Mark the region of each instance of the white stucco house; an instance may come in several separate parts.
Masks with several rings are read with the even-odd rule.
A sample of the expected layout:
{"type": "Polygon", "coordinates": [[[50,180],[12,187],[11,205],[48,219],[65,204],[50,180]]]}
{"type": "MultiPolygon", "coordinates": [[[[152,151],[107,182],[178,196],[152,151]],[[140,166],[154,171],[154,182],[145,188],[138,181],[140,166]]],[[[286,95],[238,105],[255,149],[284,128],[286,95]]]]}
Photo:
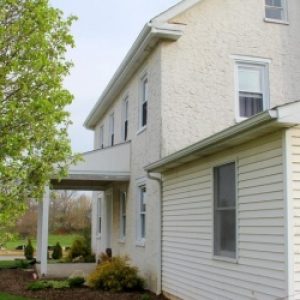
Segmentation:
{"type": "MultiPolygon", "coordinates": [[[[172,299],[268,299],[300,299],[300,101],[300,0],[184,0],[147,23],[86,120],[84,126],[94,132],[94,151],[84,154],[85,161],[70,169],[69,177],[60,182],[52,181],[52,188],[94,190],[92,224],[93,249],[97,254],[111,247],[113,255],[128,255],[146,279],[148,287],[158,294],[162,292],[172,299]]],[[[40,250],[47,225],[41,216],[39,224],[40,250]]],[[[40,212],[47,213],[47,196],[40,212]]]]}

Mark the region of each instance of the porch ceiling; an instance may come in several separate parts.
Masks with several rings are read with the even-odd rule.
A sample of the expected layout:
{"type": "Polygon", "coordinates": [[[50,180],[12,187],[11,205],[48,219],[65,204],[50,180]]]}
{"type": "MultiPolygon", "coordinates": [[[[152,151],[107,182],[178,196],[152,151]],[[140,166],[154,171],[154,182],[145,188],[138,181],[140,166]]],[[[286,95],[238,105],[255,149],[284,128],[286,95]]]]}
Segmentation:
{"type": "Polygon", "coordinates": [[[60,181],[54,178],[51,181],[51,188],[54,189],[83,190],[100,191],[105,190],[108,185],[114,182],[120,182],[129,181],[130,175],[130,143],[128,142],[111,147],[92,151],[84,153],[82,155],[83,160],[70,167],[68,176],[60,181]]]}

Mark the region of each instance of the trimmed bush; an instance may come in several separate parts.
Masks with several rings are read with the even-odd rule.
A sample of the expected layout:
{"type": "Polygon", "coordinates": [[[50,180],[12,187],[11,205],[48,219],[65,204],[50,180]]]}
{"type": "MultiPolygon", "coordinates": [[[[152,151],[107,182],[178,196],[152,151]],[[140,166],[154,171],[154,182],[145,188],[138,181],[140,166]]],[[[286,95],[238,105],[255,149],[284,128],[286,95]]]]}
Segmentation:
{"type": "Polygon", "coordinates": [[[50,288],[57,289],[65,289],[70,287],[69,282],[66,280],[44,280],[40,281],[37,281],[30,283],[27,287],[28,290],[36,291],[50,288]]]}
{"type": "Polygon", "coordinates": [[[89,247],[85,239],[81,237],[79,237],[74,240],[72,245],[69,251],[69,253],[68,255],[70,259],[73,259],[81,256],[84,257],[90,255],[89,247]]]}
{"type": "Polygon", "coordinates": [[[59,259],[61,259],[63,255],[62,247],[61,246],[59,242],[57,242],[55,246],[53,248],[52,258],[56,260],[59,259]]]}
{"type": "Polygon", "coordinates": [[[88,278],[88,284],[92,287],[105,291],[117,292],[128,291],[133,291],[142,290],[144,287],[144,281],[138,274],[138,269],[129,265],[128,258],[124,257],[114,257],[110,260],[106,260],[102,262],[98,265],[96,269],[88,278]]]}
{"type": "Polygon", "coordinates": [[[68,279],[69,286],[72,288],[79,287],[80,287],[85,283],[85,279],[82,277],[76,276],[78,277],[73,277],[68,279]]]}
{"type": "Polygon", "coordinates": [[[25,247],[24,251],[24,255],[27,260],[32,260],[33,258],[34,253],[34,249],[32,245],[32,243],[30,239],[28,239],[28,242],[26,246],[25,247]]]}

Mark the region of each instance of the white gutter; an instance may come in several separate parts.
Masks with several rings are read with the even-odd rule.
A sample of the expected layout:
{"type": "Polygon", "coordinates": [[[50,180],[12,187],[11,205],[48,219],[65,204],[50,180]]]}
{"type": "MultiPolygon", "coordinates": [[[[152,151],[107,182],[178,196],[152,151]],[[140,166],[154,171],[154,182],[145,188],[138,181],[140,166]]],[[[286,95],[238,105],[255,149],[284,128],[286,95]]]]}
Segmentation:
{"type": "Polygon", "coordinates": [[[155,26],[151,23],[147,23],[132,46],[128,53],[114,75],[101,96],[85,121],[84,126],[88,129],[94,129],[98,120],[103,115],[110,104],[118,95],[123,87],[130,79],[132,75],[140,65],[141,63],[149,54],[156,45],[158,41],[163,39],[175,41],[182,36],[184,26],[179,24],[156,24],[155,26]]]}
{"type": "Polygon", "coordinates": [[[231,127],[198,142],[194,144],[164,158],[145,167],[146,172],[158,172],[160,168],[177,161],[196,152],[203,150],[211,146],[226,140],[229,138],[242,133],[257,126],[269,121],[276,120],[277,118],[277,110],[269,110],[249,119],[231,127]]]}

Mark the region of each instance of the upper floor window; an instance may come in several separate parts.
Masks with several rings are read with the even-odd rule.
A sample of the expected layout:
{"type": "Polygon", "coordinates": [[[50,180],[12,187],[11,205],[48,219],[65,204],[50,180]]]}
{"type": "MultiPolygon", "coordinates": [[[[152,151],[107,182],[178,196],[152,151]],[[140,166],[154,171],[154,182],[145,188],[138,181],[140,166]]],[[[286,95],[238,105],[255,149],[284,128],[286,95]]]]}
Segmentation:
{"type": "Polygon", "coordinates": [[[238,101],[237,106],[237,119],[240,120],[250,117],[263,111],[268,108],[269,99],[268,98],[268,66],[266,63],[256,62],[237,62],[236,66],[237,88],[237,97],[238,101]]]}
{"type": "Polygon", "coordinates": [[[148,77],[146,76],[144,76],[141,81],[141,91],[140,110],[140,128],[146,127],[147,123],[148,113],[148,100],[149,92],[148,77]]]}
{"type": "Polygon", "coordinates": [[[101,149],[105,148],[104,147],[104,128],[103,124],[100,128],[99,137],[99,144],[101,149]]]}
{"type": "Polygon", "coordinates": [[[114,113],[112,113],[109,117],[109,145],[112,146],[114,145],[114,113]]]}
{"type": "Polygon", "coordinates": [[[122,134],[124,141],[127,141],[128,135],[128,116],[129,110],[128,112],[129,106],[129,99],[127,96],[124,100],[123,105],[123,119],[122,134]]]}
{"type": "Polygon", "coordinates": [[[265,0],[265,16],[267,19],[271,19],[281,21],[286,21],[287,19],[287,0],[265,0]]]}
{"type": "Polygon", "coordinates": [[[236,178],[235,163],[229,163],[224,165],[214,168],[214,255],[232,258],[236,258],[236,178]]]}

